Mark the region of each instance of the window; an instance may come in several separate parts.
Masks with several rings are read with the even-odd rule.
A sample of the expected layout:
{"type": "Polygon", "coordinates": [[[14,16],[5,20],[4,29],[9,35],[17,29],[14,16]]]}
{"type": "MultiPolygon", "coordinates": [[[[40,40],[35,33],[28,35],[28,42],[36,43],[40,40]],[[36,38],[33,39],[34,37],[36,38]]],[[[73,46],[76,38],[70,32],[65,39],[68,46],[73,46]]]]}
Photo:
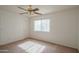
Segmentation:
{"type": "Polygon", "coordinates": [[[34,21],[34,31],[38,31],[49,32],[49,25],[50,27],[49,23],[49,19],[46,19],[42,20],[38,20],[34,21]]]}

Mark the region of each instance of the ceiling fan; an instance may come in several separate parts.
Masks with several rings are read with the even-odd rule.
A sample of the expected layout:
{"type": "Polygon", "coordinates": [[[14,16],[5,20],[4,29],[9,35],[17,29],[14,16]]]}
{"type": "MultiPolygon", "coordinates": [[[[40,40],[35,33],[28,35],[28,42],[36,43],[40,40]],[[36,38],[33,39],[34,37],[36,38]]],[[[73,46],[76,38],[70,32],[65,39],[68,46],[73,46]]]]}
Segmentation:
{"type": "Polygon", "coordinates": [[[34,15],[34,14],[43,15],[40,13],[36,11],[39,11],[39,8],[34,8],[33,10],[32,5],[30,5],[26,8],[18,7],[20,9],[25,11],[19,14],[23,14],[34,15]]]}

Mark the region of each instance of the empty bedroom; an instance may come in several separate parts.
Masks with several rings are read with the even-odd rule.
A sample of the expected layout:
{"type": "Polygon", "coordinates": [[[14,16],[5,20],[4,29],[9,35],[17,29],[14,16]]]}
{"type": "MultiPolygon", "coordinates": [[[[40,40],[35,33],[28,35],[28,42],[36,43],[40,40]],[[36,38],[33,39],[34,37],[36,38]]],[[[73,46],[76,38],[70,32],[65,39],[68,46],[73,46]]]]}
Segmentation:
{"type": "Polygon", "coordinates": [[[79,42],[78,44],[79,40],[79,6],[75,5],[0,5],[0,53],[78,53],[79,51],[79,42]]]}

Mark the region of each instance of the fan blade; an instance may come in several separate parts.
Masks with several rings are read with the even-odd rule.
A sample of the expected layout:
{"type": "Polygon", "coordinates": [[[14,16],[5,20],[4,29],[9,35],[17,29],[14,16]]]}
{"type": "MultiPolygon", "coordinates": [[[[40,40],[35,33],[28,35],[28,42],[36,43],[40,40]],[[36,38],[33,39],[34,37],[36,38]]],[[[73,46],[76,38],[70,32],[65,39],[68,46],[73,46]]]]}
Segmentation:
{"type": "Polygon", "coordinates": [[[18,7],[18,8],[23,10],[25,11],[27,10],[21,7],[18,7]]]}
{"type": "Polygon", "coordinates": [[[22,12],[24,13],[19,13],[22,14],[28,14],[28,12],[22,12]]]}
{"type": "Polygon", "coordinates": [[[34,11],[35,15],[36,14],[42,15],[42,14],[34,11]]]}
{"type": "Polygon", "coordinates": [[[40,9],[36,8],[34,9],[32,10],[34,11],[38,11],[40,9]]]}

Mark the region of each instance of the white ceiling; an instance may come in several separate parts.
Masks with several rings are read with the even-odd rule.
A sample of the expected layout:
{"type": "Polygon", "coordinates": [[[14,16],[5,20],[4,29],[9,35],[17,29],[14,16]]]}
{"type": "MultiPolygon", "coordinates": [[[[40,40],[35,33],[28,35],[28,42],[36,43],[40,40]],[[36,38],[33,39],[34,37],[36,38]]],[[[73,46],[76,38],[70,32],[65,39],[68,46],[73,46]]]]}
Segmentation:
{"type": "MultiPolygon", "coordinates": [[[[79,6],[73,5],[32,5],[33,8],[39,8],[40,9],[39,12],[43,14],[47,14],[52,12],[56,12],[62,10],[72,8],[77,7],[79,6]]],[[[17,13],[23,12],[25,11],[20,10],[22,9],[16,8],[20,6],[20,7],[27,8],[28,6],[29,5],[24,6],[26,5],[0,5],[0,9],[9,11],[17,13]]]]}

